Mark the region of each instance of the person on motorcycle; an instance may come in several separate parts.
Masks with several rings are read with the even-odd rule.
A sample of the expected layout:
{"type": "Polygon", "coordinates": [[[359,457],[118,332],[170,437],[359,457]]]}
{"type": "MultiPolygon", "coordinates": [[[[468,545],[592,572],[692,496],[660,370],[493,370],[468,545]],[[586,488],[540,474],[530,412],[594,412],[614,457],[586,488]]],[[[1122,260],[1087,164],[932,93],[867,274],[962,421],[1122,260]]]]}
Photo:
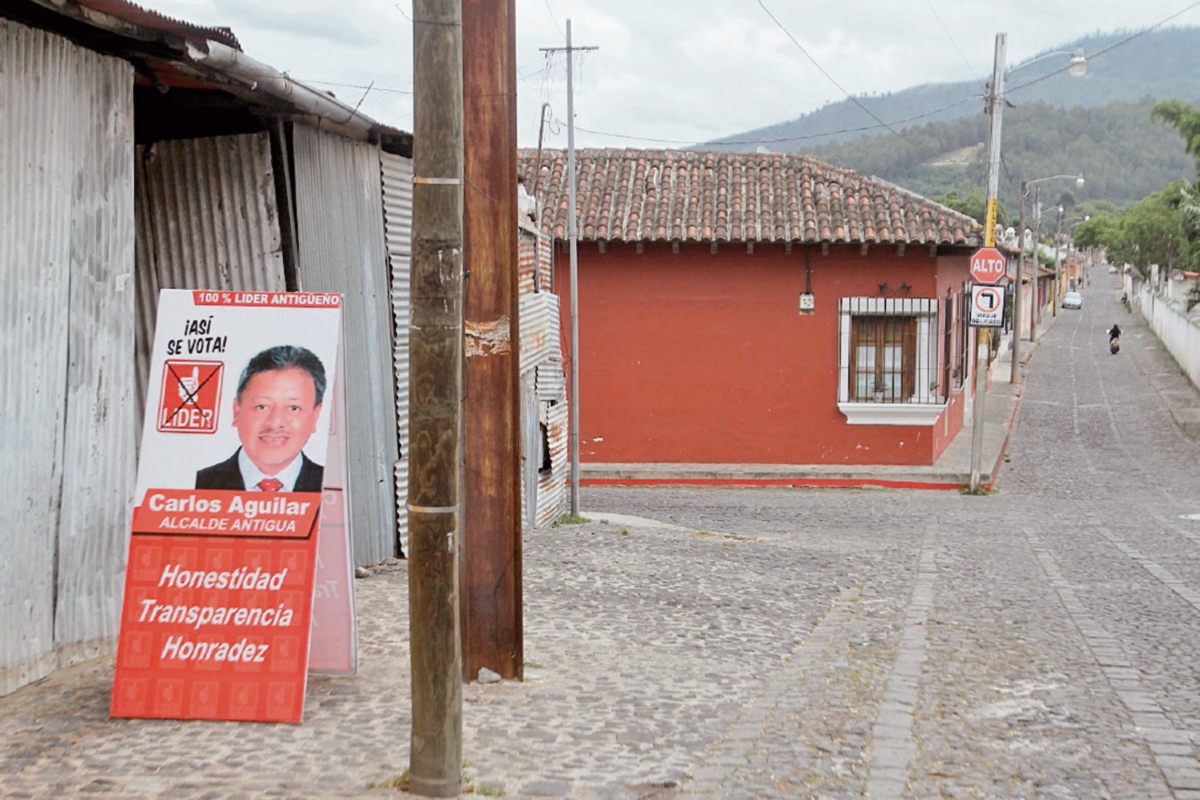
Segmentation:
{"type": "Polygon", "coordinates": [[[1108,335],[1110,340],[1110,344],[1115,339],[1119,339],[1121,335],[1121,331],[1118,324],[1114,324],[1110,330],[1109,328],[1108,335]]]}

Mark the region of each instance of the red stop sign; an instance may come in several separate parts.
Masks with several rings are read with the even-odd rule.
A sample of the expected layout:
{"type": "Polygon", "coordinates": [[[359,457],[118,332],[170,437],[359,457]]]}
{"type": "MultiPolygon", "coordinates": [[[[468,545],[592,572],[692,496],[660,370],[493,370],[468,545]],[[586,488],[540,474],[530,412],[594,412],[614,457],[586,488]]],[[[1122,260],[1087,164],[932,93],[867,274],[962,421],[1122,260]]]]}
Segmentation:
{"type": "Polygon", "coordinates": [[[1007,261],[1004,255],[995,248],[984,247],[976,251],[970,258],[970,274],[973,280],[979,283],[994,284],[1006,274],[1007,266],[1007,261]]]}

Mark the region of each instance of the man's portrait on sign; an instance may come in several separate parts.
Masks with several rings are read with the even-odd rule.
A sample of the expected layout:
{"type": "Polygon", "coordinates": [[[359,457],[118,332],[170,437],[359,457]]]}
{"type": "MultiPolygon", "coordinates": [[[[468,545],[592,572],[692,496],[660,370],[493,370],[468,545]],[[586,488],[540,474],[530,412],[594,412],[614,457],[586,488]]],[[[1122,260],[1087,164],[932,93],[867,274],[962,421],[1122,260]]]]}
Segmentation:
{"type": "Polygon", "coordinates": [[[308,457],[303,451],[320,418],[327,383],[324,366],[319,358],[307,348],[291,345],[277,345],[256,353],[241,372],[232,406],[232,419],[241,444],[228,459],[196,472],[195,488],[277,492],[314,492],[322,490],[323,466],[308,457]]]}

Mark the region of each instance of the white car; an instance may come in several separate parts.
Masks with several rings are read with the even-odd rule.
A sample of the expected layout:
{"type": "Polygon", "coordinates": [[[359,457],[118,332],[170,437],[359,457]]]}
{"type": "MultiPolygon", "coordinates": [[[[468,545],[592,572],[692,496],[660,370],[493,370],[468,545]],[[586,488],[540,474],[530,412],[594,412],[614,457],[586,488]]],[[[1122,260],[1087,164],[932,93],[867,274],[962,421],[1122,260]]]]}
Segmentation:
{"type": "Polygon", "coordinates": [[[1119,271],[1117,266],[1115,265],[1110,265],[1108,269],[1108,273],[1111,274],[1115,274],[1119,271]]]}
{"type": "Polygon", "coordinates": [[[1082,307],[1083,299],[1081,294],[1077,292],[1067,292],[1064,296],[1062,307],[1066,309],[1081,309],[1082,307]]]}

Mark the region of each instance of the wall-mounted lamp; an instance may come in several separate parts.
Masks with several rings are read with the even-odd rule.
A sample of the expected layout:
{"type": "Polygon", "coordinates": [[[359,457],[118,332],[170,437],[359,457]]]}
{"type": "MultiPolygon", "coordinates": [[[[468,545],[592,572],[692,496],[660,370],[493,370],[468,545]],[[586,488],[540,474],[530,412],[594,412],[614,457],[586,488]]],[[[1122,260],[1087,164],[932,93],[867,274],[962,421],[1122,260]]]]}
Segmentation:
{"type": "Polygon", "coordinates": [[[815,298],[811,289],[811,281],[809,261],[809,251],[806,247],[805,252],[805,286],[804,290],[799,297],[799,312],[802,314],[810,314],[815,312],[815,298]]]}
{"type": "Polygon", "coordinates": [[[911,291],[912,287],[906,283],[902,283],[899,289],[902,293],[907,293],[911,291]]]}
{"type": "Polygon", "coordinates": [[[878,284],[878,290],[881,295],[886,291],[889,283],[886,282],[878,284]]]}

